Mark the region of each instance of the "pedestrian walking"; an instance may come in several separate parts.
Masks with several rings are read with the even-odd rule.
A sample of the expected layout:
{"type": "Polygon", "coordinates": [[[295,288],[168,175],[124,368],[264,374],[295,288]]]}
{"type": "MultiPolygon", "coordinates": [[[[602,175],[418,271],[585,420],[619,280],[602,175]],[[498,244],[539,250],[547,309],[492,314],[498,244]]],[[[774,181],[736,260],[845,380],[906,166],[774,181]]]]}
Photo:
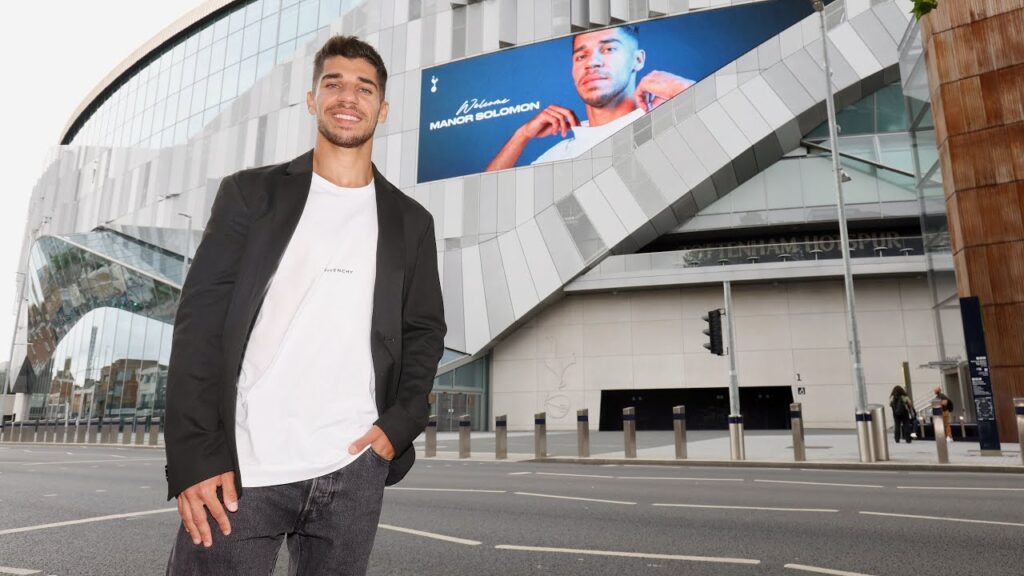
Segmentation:
{"type": "Polygon", "coordinates": [[[899,443],[902,436],[907,443],[911,443],[913,426],[911,416],[913,413],[913,405],[905,389],[898,385],[893,388],[889,401],[893,415],[894,425],[895,442],[899,443]]]}

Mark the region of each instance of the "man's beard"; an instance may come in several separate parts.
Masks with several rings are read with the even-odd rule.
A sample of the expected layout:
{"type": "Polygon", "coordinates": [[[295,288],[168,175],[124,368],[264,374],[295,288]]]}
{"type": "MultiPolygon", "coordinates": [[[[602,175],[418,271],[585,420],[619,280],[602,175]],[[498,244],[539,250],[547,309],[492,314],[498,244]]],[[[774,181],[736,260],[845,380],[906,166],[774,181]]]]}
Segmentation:
{"type": "Polygon", "coordinates": [[[364,144],[372,138],[375,129],[375,125],[371,126],[366,132],[358,134],[339,135],[332,132],[324,117],[318,117],[317,123],[319,132],[327,141],[336,146],[343,148],[356,148],[364,144]]]}
{"type": "Polygon", "coordinates": [[[614,89],[600,94],[595,94],[585,97],[581,95],[581,99],[589,106],[595,108],[603,108],[607,106],[616,104],[622,100],[625,96],[625,88],[614,89]]]}

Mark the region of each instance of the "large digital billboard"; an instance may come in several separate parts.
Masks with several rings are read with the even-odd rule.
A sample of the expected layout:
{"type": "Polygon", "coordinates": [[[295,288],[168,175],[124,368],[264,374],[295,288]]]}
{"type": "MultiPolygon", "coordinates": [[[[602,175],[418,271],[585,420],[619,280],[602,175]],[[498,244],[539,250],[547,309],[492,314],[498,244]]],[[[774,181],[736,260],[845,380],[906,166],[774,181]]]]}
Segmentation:
{"type": "Polygon", "coordinates": [[[418,183],[463,175],[576,157],[654,108],[811,14],[810,2],[803,0],[767,0],[760,2],[657,19],[595,30],[423,69],[421,80],[418,183]]]}

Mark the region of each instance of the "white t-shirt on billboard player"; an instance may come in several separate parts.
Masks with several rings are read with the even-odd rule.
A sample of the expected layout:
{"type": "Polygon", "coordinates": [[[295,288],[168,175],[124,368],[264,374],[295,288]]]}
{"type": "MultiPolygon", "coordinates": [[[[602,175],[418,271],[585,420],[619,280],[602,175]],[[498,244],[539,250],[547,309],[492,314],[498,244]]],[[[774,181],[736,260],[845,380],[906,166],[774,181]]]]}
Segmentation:
{"type": "Polygon", "coordinates": [[[572,128],[572,136],[562,140],[551,147],[530,164],[534,164],[575,158],[645,114],[644,110],[637,108],[631,112],[610,122],[597,127],[589,127],[589,121],[584,121],[578,126],[572,128]]]}

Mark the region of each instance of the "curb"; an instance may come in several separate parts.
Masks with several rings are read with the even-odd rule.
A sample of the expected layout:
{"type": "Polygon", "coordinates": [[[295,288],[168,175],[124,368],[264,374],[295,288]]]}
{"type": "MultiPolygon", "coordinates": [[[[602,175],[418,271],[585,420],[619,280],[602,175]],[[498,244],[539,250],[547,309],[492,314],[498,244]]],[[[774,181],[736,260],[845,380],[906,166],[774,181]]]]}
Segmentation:
{"type": "Polygon", "coordinates": [[[544,464],[626,465],[688,466],[707,467],[781,468],[796,469],[835,470],[911,471],[946,472],[972,472],[1006,474],[1024,474],[1024,466],[993,465],[983,466],[965,464],[903,463],[886,462],[866,463],[846,461],[827,462],[817,461],[794,462],[790,461],[743,461],[721,460],[682,460],[603,458],[546,457],[526,460],[520,462],[544,464]]]}

